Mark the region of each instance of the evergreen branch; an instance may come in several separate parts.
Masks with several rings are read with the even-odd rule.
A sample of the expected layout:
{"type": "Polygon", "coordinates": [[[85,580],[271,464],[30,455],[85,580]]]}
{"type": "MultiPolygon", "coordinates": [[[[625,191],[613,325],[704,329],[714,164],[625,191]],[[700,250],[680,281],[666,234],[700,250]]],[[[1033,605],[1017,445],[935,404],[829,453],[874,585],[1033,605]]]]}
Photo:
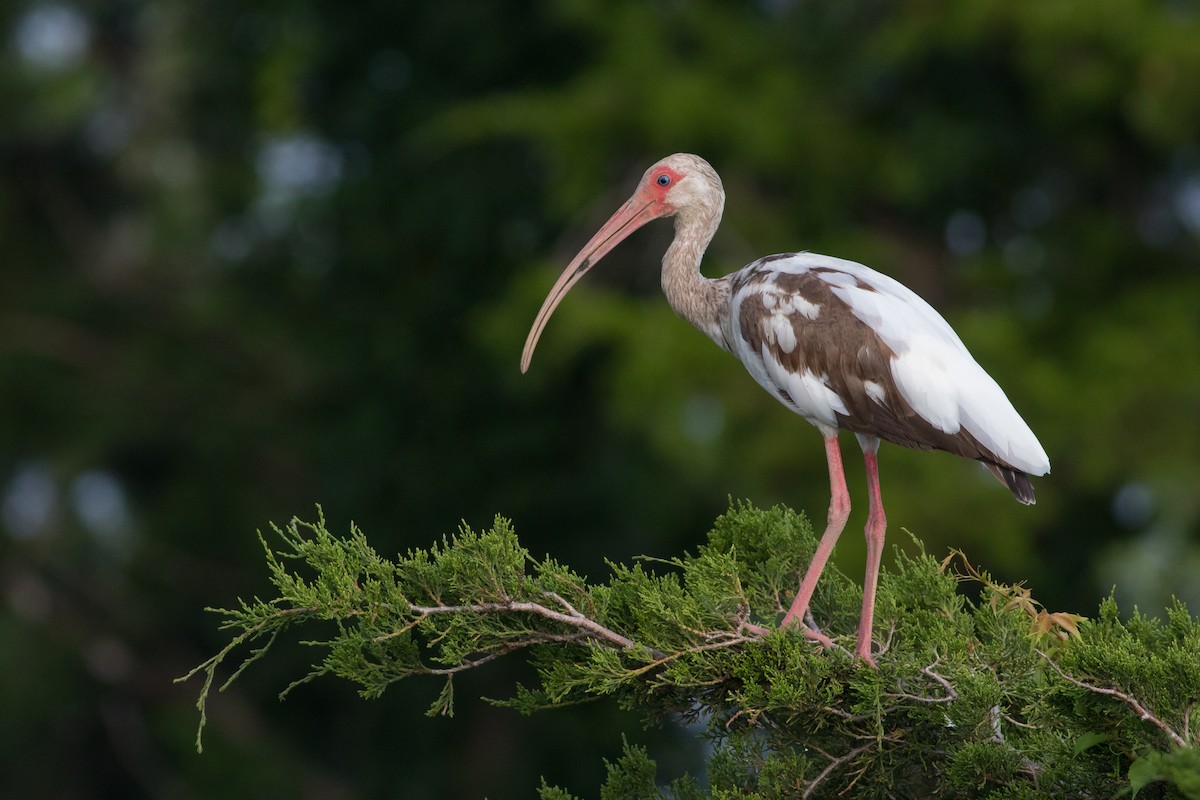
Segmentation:
{"type": "MultiPolygon", "coordinates": [[[[198,752],[203,752],[202,734],[207,721],[207,702],[218,668],[227,656],[242,645],[267,635],[267,643],[251,651],[229,678],[218,687],[218,691],[223,691],[231,685],[249,665],[265,656],[282,630],[298,615],[316,612],[316,608],[289,608],[277,610],[249,626],[217,653],[184,675],[173,679],[174,684],[185,682],[200,672],[204,672],[205,676],[196,704],[200,717],[196,735],[195,744],[198,752]]],[[[235,613],[209,607],[207,610],[233,617],[235,613]]],[[[230,618],[221,627],[235,627],[238,623],[230,618]]]]}
{"type": "MultiPolygon", "coordinates": [[[[565,605],[569,609],[568,613],[558,612],[539,603],[528,601],[510,601],[468,604],[449,606],[445,605],[425,606],[410,605],[408,609],[417,615],[414,625],[422,619],[439,615],[464,612],[483,615],[501,613],[531,613],[558,622],[579,628],[592,637],[622,649],[643,649],[662,657],[655,651],[640,645],[591,619],[581,614],[554,593],[545,593],[565,605]]],[[[410,630],[411,625],[401,629],[405,631],[410,630]]],[[[375,639],[381,642],[386,636],[375,639]]]]}
{"type": "Polygon", "coordinates": [[[1120,700],[1132,709],[1141,720],[1149,722],[1165,733],[1176,746],[1183,747],[1189,746],[1186,738],[1178,733],[1161,719],[1154,714],[1133,696],[1114,688],[1094,685],[1078,679],[1062,670],[1042,649],[1035,650],[1053,669],[1058,675],[1071,684],[1089,692],[1113,697],[1120,700]]]}
{"type": "MultiPolygon", "coordinates": [[[[1107,796],[1160,779],[1183,787],[1193,763],[1190,718],[1200,694],[1200,626],[1180,603],[1169,610],[1167,626],[1137,615],[1124,622],[1110,597],[1096,621],[1049,613],[1021,586],[1001,586],[958,553],[941,563],[921,552],[912,557],[901,551],[877,588],[878,669],[863,668],[838,642],[854,630],[861,594],[855,583],[829,567],[814,597],[805,630],[774,628],[779,598],[793,592],[816,541],[808,522],[792,512],[739,506],[721,518],[697,555],[613,565],[606,582],[593,584],[554,561],[532,559],[503,519],[481,534],[464,529],[433,547],[389,559],[378,555],[355,527],[345,539],[329,534],[322,519],[277,529],[283,546],[265,549],[276,597],[223,612],[222,628],[236,632],[227,645],[183,678],[205,673],[197,704],[203,729],[208,695],[220,664],[245,644],[252,647],[222,689],[261,659],[290,625],[320,621],[335,628],[324,640],[301,641],[325,652],[292,688],[329,674],[351,680],[370,698],[404,677],[437,676],[445,681],[428,714],[452,713],[455,675],[524,651],[535,669],[536,683],[497,703],[526,712],[612,696],[654,720],[672,715],[705,723],[716,744],[708,774],[716,796],[804,796],[808,798],[930,796],[1080,799],[1107,796]],[[963,579],[982,583],[982,598],[973,603],[957,591],[963,579]],[[1116,689],[1075,678],[1084,668],[1116,689]],[[1114,698],[1121,704],[1080,702],[1093,693],[1114,698]],[[1167,723],[1182,713],[1182,733],[1167,723]],[[814,630],[829,648],[813,647],[814,630]],[[1172,751],[1158,753],[1165,733],[1172,751]]],[[[610,772],[611,787],[646,772],[648,758],[627,747],[627,770],[610,772]]],[[[601,796],[662,796],[652,781],[634,795],[607,788],[601,796]]],[[[690,789],[676,799],[703,797],[690,789]]]]}

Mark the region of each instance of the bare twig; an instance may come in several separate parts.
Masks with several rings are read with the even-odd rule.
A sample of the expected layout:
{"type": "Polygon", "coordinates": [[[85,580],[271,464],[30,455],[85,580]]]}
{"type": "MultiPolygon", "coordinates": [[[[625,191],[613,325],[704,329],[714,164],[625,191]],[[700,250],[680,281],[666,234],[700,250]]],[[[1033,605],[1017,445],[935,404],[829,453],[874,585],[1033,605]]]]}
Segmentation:
{"type": "Polygon", "coordinates": [[[570,602],[557,593],[552,591],[546,593],[547,596],[553,599],[565,608],[570,615],[579,616],[584,616],[578,612],[570,602]]]}
{"type": "Polygon", "coordinates": [[[943,688],[945,695],[940,697],[934,697],[904,693],[889,693],[888,696],[900,699],[906,699],[926,703],[947,703],[952,702],[958,698],[957,692],[946,678],[933,671],[940,661],[940,655],[933,663],[923,668],[921,672],[943,688]]]}
{"type": "Polygon", "coordinates": [[[999,705],[994,705],[989,709],[988,716],[992,731],[991,740],[1003,744],[1005,741],[1000,723],[1001,719],[1001,714],[999,705]]]}
{"type": "Polygon", "coordinates": [[[892,644],[893,638],[896,631],[896,625],[894,620],[889,626],[886,638],[881,644],[879,649],[876,654],[877,655],[881,656],[889,651],[892,644]]]}
{"type": "Polygon", "coordinates": [[[504,613],[530,613],[586,631],[593,637],[624,649],[648,649],[581,614],[566,601],[555,593],[547,594],[569,610],[565,613],[531,601],[511,601],[450,605],[422,606],[409,604],[409,610],[418,617],[394,632],[377,637],[378,641],[400,634],[410,629],[422,619],[439,615],[466,612],[481,614],[504,613]]]}
{"type": "MultiPolygon", "coordinates": [[[[999,704],[992,706],[988,714],[988,718],[992,727],[992,733],[991,740],[1006,745],[1001,726],[1001,719],[1006,720],[1021,727],[1032,729],[1034,726],[1018,722],[1008,715],[1001,711],[999,704]]],[[[1044,769],[1042,765],[1027,757],[1022,757],[1019,769],[1027,774],[1036,783],[1044,769]]]]}
{"type": "Polygon", "coordinates": [[[833,772],[877,744],[873,740],[852,750],[841,756],[832,759],[828,765],[807,785],[801,797],[806,798],[810,797],[824,780],[833,772]]]}
{"type": "MultiPolygon", "coordinates": [[[[877,712],[868,713],[852,714],[842,709],[830,706],[822,706],[820,710],[825,713],[840,717],[848,724],[871,720],[875,720],[879,717],[885,717],[897,710],[898,706],[885,706],[877,712]]],[[[872,737],[878,734],[872,733],[872,737]]]]}
{"type": "Polygon", "coordinates": [[[748,717],[748,724],[753,725],[757,725],[758,717],[763,713],[762,710],[758,710],[742,708],[740,709],[725,721],[725,726],[728,730],[738,718],[744,716],[748,717]]]}
{"type": "Polygon", "coordinates": [[[1019,721],[1007,713],[1001,712],[1001,715],[1004,720],[1015,726],[1030,730],[1037,730],[1040,726],[1019,721]]]}
{"type": "Polygon", "coordinates": [[[411,670],[412,674],[419,674],[441,676],[451,675],[477,667],[496,659],[524,645],[519,645],[511,647],[506,647],[494,652],[472,659],[466,659],[460,664],[450,667],[440,668],[426,667],[422,666],[411,670]]]}
{"type": "Polygon", "coordinates": [[[421,666],[411,670],[411,674],[419,674],[440,676],[451,675],[477,667],[507,654],[527,647],[550,642],[570,642],[577,641],[588,636],[586,632],[581,631],[571,634],[560,634],[540,633],[521,641],[505,643],[497,647],[493,652],[489,652],[472,659],[465,659],[459,664],[449,667],[433,667],[421,666]]]}
{"type": "Polygon", "coordinates": [[[1135,698],[1117,689],[1090,684],[1075,678],[1062,670],[1046,653],[1039,649],[1035,650],[1063,679],[1076,686],[1092,692],[1117,698],[1130,707],[1142,720],[1150,722],[1161,730],[1177,745],[1181,747],[1187,746],[1187,740],[1150,711],[1135,698]]]}
{"type": "Polygon", "coordinates": [[[947,694],[945,700],[938,700],[938,702],[948,701],[956,699],[958,696],[956,691],[946,678],[934,672],[933,669],[940,661],[940,656],[934,663],[922,669],[922,673],[929,677],[943,687],[947,694]]]}

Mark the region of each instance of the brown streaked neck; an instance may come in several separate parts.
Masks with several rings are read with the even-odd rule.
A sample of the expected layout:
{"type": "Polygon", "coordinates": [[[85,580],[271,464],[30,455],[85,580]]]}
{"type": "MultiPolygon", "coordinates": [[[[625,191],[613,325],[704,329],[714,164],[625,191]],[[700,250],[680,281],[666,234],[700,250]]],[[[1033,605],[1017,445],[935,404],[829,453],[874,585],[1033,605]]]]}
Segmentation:
{"type": "Polygon", "coordinates": [[[700,270],[701,260],[720,223],[724,198],[722,193],[713,205],[696,206],[680,209],[675,218],[675,237],[664,255],[661,280],[664,293],[673,310],[723,348],[728,349],[720,328],[728,305],[729,287],[726,279],[710,279],[703,276],[700,270]]]}

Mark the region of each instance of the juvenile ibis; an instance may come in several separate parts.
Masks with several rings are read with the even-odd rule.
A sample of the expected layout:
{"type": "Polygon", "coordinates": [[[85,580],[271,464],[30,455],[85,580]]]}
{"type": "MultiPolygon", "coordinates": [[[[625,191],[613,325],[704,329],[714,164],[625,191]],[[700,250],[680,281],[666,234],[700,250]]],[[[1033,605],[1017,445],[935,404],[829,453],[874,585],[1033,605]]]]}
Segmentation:
{"type": "MultiPolygon", "coordinates": [[[[674,216],[676,233],[662,261],[661,286],[673,310],[742,362],[753,378],[776,399],[816,427],[824,438],[831,488],[827,525],[782,625],[803,624],[813,590],[849,515],[850,504],[837,436],[840,428],[854,433],[864,453],[869,509],[865,530],[867,550],[863,597],[855,654],[871,664],[873,608],[886,525],[878,478],[877,450],[881,439],[919,450],[941,450],[979,461],[1025,505],[1036,499],[1029,477],[1048,474],[1050,467],[1046,452],[996,382],[978,365],[949,324],[923,299],[892,278],[852,261],[805,252],[769,255],[717,280],[703,277],[698,265],[721,220],[725,196],[720,177],[702,157],[677,153],[654,164],[643,176],[633,194],[570,262],[546,297],[525,342],[520,369],[525,372],[546,322],[568,291],[602,258],[633,231],[656,218],[674,216]]],[[[828,637],[804,627],[807,635],[828,645],[828,637]]]]}

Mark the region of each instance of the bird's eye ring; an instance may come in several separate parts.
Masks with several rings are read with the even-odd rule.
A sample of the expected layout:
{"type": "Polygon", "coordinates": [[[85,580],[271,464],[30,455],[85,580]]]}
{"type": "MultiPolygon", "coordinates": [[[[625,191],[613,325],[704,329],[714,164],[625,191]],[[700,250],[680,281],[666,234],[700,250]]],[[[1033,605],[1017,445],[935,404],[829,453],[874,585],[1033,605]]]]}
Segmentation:
{"type": "Polygon", "coordinates": [[[663,187],[668,186],[671,182],[671,177],[667,174],[664,173],[659,175],[656,181],[658,185],[663,187]]]}

